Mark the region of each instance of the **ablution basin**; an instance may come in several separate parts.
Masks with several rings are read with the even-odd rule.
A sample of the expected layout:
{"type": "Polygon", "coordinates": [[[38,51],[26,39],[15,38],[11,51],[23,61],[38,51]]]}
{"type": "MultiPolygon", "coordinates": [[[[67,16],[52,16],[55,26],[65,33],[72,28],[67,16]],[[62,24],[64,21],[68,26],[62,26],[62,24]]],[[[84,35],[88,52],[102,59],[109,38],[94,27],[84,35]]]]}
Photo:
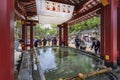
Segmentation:
{"type": "Polygon", "coordinates": [[[104,63],[103,62],[100,58],[94,55],[91,55],[91,53],[78,50],[78,49],[67,47],[42,47],[40,48],[36,48],[36,50],[38,62],[36,65],[37,67],[37,72],[33,74],[34,78],[34,80],[117,80],[116,76],[112,73],[110,68],[103,68],[104,63]]]}

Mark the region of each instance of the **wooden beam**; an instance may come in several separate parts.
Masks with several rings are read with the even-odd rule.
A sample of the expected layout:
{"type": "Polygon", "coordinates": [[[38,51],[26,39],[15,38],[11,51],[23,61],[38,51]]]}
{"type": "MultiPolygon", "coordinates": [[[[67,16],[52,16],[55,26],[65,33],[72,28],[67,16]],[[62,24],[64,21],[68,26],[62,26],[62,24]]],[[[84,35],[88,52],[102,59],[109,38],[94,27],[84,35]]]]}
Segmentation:
{"type": "Polygon", "coordinates": [[[25,20],[25,17],[21,14],[15,9],[15,14],[20,18],[25,20]]]}
{"type": "Polygon", "coordinates": [[[27,11],[27,16],[32,16],[37,15],[37,12],[31,12],[33,11],[29,12],[31,11],[27,11]]]}
{"type": "Polygon", "coordinates": [[[76,4],[78,4],[76,0],[71,0],[76,4]]]}
{"type": "Polygon", "coordinates": [[[28,5],[23,6],[26,8],[32,7],[37,5],[36,4],[36,3],[35,2],[28,5]]]}
{"type": "Polygon", "coordinates": [[[32,0],[18,0],[21,2],[30,2],[32,0]]]}
{"type": "Polygon", "coordinates": [[[80,10],[83,6],[83,4],[84,4],[90,0],[84,0],[79,2],[81,3],[76,5],[75,6],[75,10],[76,12],[80,10]]]}
{"type": "Polygon", "coordinates": [[[23,6],[21,6],[17,1],[17,6],[21,9],[22,13],[22,14],[26,15],[26,11],[23,6]]]}
{"type": "Polygon", "coordinates": [[[47,0],[50,1],[61,3],[71,5],[76,5],[70,2],[66,2],[63,0],[47,0]]]}
{"type": "Polygon", "coordinates": [[[36,20],[26,20],[26,22],[31,22],[29,23],[33,22],[34,24],[34,22],[38,23],[40,21],[36,20]]]}
{"type": "Polygon", "coordinates": [[[70,23],[74,20],[78,18],[87,14],[98,9],[102,7],[102,4],[99,4],[97,5],[85,12],[77,15],[73,16],[74,17],[69,20],[70,21],[64,22],[66,23],[70,23]]]}

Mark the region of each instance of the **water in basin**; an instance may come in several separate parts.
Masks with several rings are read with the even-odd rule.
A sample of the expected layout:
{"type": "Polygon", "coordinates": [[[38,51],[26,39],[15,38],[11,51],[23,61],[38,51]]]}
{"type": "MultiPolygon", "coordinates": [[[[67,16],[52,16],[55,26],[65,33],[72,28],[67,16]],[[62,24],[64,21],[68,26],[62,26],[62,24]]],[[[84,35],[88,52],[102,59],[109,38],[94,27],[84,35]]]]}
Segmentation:
{"type": "MultiPolygon", "coordinates": [[[[44,48],[39,48],[38,51],[38,58],[40,63],[39,68],[40,66],[40,72],[42,75],[41,74],[42,80],[58,80],[60,78],[66,78],[73,77],[77,75],[79,74],[77,73],[83,73],[85,74],[90,72],[95,71],[99,69],[98,66],[100,65],[100,61],[95,58],[91,56],[86,55],[86,53],[72,48],[64,47],[48,47],[44,48]]],[[[97,75],[92,77],[88,79],[85,80],[106,80],[104,79],[110,80],[108,75],[107,77],[106,73],[101,75],[97,75]]]]}

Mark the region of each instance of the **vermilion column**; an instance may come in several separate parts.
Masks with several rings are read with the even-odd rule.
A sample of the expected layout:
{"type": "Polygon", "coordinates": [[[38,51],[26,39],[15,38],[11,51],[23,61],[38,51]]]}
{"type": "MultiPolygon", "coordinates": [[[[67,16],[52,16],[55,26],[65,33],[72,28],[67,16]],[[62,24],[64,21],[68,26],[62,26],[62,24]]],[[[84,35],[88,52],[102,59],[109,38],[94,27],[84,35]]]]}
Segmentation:
{"type": "Polygon", "coordinates": [[[31,21],[30,30],[30,48],[33,48],[33,23],[31,21]]]}
{"type": "Polygon", "coordinates": [[[0,3],[0,80],[14,80],[14,0],[1,0],[0,3]]]}
{"type": "Polygon", "coordinates": [[[58,26],[59,28],[59,46],[63,45],[62,44],[62,28],[59,24],[58,26]]]}
{"type": "Polygon", "coordinates": [[[117,31],[118,29],[117,33],[118,32],[117,36],[118,46],[118,59],[120,64],[120,4],[119,2],[118,13],[118,17],[117,15],[118,20],[118,24],[117,31]]]}
{"type": "Polygon", "coordinates": [[[100,39],[101,45],[100,43],[101,47],[99,48],[101,48],[100,51],[101,57],[103,60],[105,55],[104,50],[104,14],[103,10],[105,9],[101,9],[101,41],[100,39]]]}
{"type": "Polygon", "coordinates": [[[67,46],[68,46],[68,24],[64,24],[64,45],[67,46]]]}
{"type": "Polygon", "coordinates": [[[22,46],[22,50],[26,50],[27,48],[27,44],[26,43],[27,39],[26,32],[27,31],[26,28],[27,28],[26,25],[26,21],[24,20],[22,20],[22,39],[24,40],[24,44],[22,46]]]}
{"type": "Polygon", "coordinates": [[[114,2],[116,0],[110,0],[111,2],[111,4],[105,7],[104,8],[104,25],[105,35],[104,33],[105,37],[104,36],[105,41],[104,43],[105,47],[104,49],[105,55],[106,65],[109,66],[115,67],[113,66],[117,64],[117,7],[114,2]]]}

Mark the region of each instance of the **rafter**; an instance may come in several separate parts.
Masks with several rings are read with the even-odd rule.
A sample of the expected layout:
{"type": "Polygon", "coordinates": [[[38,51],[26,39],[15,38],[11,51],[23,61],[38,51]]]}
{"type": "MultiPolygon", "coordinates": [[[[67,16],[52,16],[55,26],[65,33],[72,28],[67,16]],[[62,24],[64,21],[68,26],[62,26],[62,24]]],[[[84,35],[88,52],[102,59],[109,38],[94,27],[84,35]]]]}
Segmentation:
{"type": "Polygon", "coordinates": [[[35,2],[33,3],[28,4],[30,5],[26,5],[23,7],[27,8],[32,6],[36,7],[36,3],[35,2]]]}
{"type": "Polygon", "coordinates": [[[15,9],[15,13],[19,18],[24,19],[26,18],[15,9]]]}
{"type": "Polygon", "coordinates": [[[23,14],[26,14],[26,11],[23,6],[21,6],[17,1],[17,5],[21,10],[23,14]]]}
{"type": "Polygon", "coordinates": [[[18,0],[21,2],[27,2],[34,1],[36,0],[18,0]]]}
{"type": "Polygon", "coordinates": [[[75,4],[78,4],[76,0],[71,0],[74,1],[75,4]]]}
{"type": "Polygon", "coordinates": [[[65,4],[71,5],[75,5],[75,4],[67,1],[66,3],[64,0],[49,0],[47,1],[52,1],[65,4]]]}
{"type": "Polygon", "coordinates": [[[72,18],[68,21],[65,23],[70,23],[82,16],[83,16],[91,12],[96,10],[96,11],[100,9],[100,8],[104,5],[101,4],[97,5],[85,12],[77,15],[72,18]]]}
{"type": "Polygon", "coordinates": [[[28,11],[27,14],[27,16],[34,16],[38,14],[36,12],[28,11]]]}
{"type": "Polygon", "coordinates": [[[85,3],[89,1],[90,0],[82,0],[84,1],[80,1],[79,5],[77,5],[79,4],[75,5],[75,11],[77,12],[82,8],[85,3]]]}

